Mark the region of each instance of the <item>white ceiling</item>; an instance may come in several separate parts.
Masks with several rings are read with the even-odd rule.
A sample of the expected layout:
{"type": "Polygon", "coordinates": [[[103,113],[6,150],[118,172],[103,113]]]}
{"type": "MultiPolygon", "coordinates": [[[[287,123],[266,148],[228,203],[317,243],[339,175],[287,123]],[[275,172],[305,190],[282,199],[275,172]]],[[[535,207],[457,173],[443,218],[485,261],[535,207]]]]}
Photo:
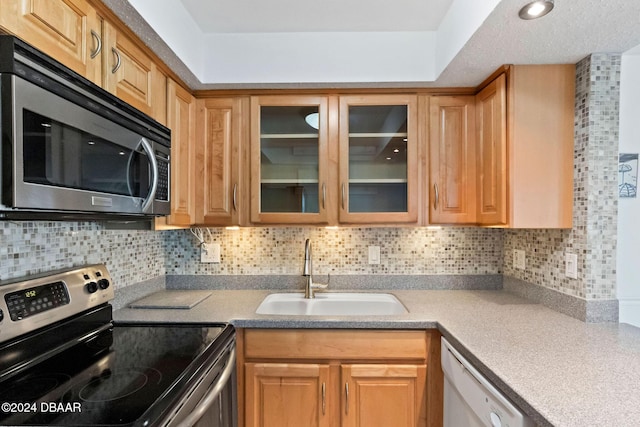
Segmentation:
{"type": "Polygon", "coordinates": [[[245,0],[226,1],[180,0],[183,5],[193,18],[203,33],[258,33],[327,32],[394,31],[427,31],[436,30],[453,0],[315,0],[271,0],[267,1],[245,0]]]}
{"type": "Polygon", "coordinates": [[[475,86],[502,64],[574,63],[592,53],[607,52],[622,53],[640,44],[640,0],[556,0],[554,11],[539,20],[525,21],[518,19],[518,10],[529,0],[325,0],[321,1],[299,0],[128,0],[104,0],[134,31],[194,89],[241,87],[316,87],[368,86],[387,87],[418,86],[475,86]]]}

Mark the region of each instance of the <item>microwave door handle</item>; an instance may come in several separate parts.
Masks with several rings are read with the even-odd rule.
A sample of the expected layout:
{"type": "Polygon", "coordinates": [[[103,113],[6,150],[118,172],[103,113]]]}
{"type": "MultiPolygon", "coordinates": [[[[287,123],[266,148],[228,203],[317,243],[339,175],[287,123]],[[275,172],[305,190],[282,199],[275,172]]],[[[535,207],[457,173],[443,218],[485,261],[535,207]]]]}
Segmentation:
{"type": "Polygon", "coordinates": [[[139,144],[141,145],[147,154],[151,167],[152,176],[151,179],[151,188],[149,194],[142,204],[142,213],[150,213],[157,190],[158,182],[158,165],[156,159],[155,154],[151,145],[147,139],[142,137],[139,144]]]}
{"type": "Polygon", "coordinates": [[[132,150],[129,156],[127,164],[127,170],[128,172],[126,177],[127,181],[127,185],[128,193],[131,197],[135,194],[134,193],[132,185],[131,173],[133,165],[134,155],[136,154],[136,150],[132,150]]]}

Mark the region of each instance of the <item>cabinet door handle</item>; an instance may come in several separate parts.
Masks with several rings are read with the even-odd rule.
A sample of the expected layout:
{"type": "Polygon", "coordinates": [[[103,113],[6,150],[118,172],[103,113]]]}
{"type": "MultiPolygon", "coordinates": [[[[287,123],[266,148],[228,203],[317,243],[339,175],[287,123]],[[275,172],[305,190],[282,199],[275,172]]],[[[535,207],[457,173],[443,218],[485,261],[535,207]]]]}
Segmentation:
{"type": "Polygon", "coordinates": [[[345,413],[348,414],[349,412],[349,389],[348,382],[345,382],[345,413]]]}
{"type": "Polygon", "coordinates": [[[434,202],[433,206],[434,210],[437,210],[439,201],[439,194],[438,187],[437,183],[434,183],[434,202]]]}
{"type": "Polygon", "coordinates": [[[237,211],[237,183],[235,183],[233,189],[232,196],[232,200],[233,210],[236,211],[237,211]]]}
{"type": "Polygon", "coordinates": [[[323,382],[322,385],[322,414],[325,415],[326,405],[326,383],[323,382]]]}
{"type": "Polygon", "coordinates": [[[345,207],[345,185],[346,184],[342,183],[341,190],[341,202],[342,208],[344,211],[345,207]]]}
{"type": "Polygon", "coordinates": [[[96,31],[92,29],[91,32],[92,37],[96,40],[97,45],[94,51],[90,53],[90,58],[93,59],[101,52],[102,48],[102,43],[100,35],[98,35],[96,31]]]}
{"type": "Polygon", "coordinates": [[[121,58],[119,53],[113,46],[112,48],[112,52],[115,56],[116,60],[116,63],[113,69],[111,70],[112,74],[115,74],[117,72],[121,65],[121,58]]]}
{"type": "Polygon", "coordinates": [[[326,193],[326,185],[324,182],[322,185],[322,208],[325,209],[326,193]]]}

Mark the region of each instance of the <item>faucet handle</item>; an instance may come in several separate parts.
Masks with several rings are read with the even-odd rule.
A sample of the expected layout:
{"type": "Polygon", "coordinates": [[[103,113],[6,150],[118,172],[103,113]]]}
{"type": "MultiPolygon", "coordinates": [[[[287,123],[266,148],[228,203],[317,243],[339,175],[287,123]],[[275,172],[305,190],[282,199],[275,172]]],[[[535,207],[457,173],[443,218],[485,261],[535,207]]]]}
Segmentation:
{"type": "Polygon", "coordinates": [[[318,282],[313,282],[312,287],[316,289],[325,289],[329,286],[330,282],[330,274],[327,274],[328,280],[326,284],[316,283],[318,282]]]}

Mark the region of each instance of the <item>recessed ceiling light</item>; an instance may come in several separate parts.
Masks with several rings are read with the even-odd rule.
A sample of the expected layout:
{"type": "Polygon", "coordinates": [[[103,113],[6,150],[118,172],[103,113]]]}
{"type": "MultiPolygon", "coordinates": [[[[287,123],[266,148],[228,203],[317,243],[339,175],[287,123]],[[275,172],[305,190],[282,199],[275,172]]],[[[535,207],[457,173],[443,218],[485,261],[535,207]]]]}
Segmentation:
{"type": "Polygon", "coordinates": [[[537,0],[529,3],[520,9],[519,13],[519,17],[524,20],[529,20],[539,18],[546,15],[553,9],[554,5],[554,0],[537,0]]]}

